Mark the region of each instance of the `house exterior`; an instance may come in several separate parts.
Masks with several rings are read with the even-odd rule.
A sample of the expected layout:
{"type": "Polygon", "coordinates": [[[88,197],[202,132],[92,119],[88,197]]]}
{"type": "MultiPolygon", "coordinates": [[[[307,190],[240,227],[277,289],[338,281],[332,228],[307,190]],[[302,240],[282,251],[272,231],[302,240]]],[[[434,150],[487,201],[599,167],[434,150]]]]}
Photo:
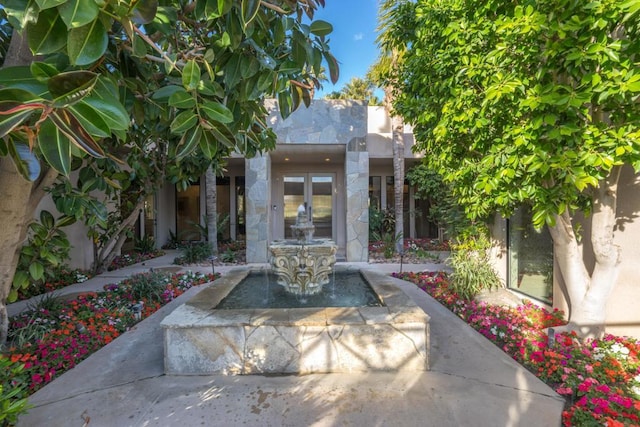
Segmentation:
{"type": "MultiPolygon", "coordinates": [[[[309,108],[301,107],[284,120],[279,116],[276,101],[267,101],[268,123],[278,136],[276,150],[248,159],[236,155],[228,159],[225,176],[217,179],[217,213],[228,219],[219,231],[225,239],[246,240],[247,263],[268,263],[268,246],[270,241],[292,237],[289,225],[294,223],[298,205],[305,203],[311,207],[317,238],[332,238],[338,245],[338,261],[368,262],[369,209],[392,209],[394,204],[393,163],[390,120],[383,107],[368,106],[365,102],[348,100],[314,100],[309,108]]],[[[567,311],[566,291],[553,261],[553,244],[547,231],[538,232],[531,227],[530,213],[521,208],[510,219],[496,218],[493,228],[494,247],[493,254],[494,266],[507,288],[524,297],[567,311]]],[[[637,282],[640,275],[640,248],[633,237],[640,235],[640,221],[636,220],[640,207],[640,179],[629,167],[621,177],[618,212],[620,219],[615,235],[616,242],[622,246],[623,259],[617,284],[608,306],[608,332],[640,337],[640,287],[637,282]]],[[[193,223],[201,223],[205,210],[205,181],[204,177],[185,191],[177,191],[174,185],[168,185],[148,199],[137,230],[139,236],[152,236],[160,247],[175,236],[182,240],[196,240],[200,238],[193,223]]],[[[404,206],[405,213],[404,236],[414,238],[439,238],[438,228],[427,220],[428,202],[414,198],[415,189],[405,183],[404,206]]],[[[81,226],[75,224],[68,233],[74,245],[72,256],[76,267],[88,268],[92,261],[92,249],[81,226]]],[[[410,128],[405,128],[405,171],[421,160],[412,150],[414,140],[410,128]]],[[[586,245],[584,255],[589,265],[593,266],[593,256],[586,245]]],[[[588,221],[582,227],[586,242],[589,232],[588,221]]]]}
{"type": "MultiPolygon", "coordinates": [[[[314,237],[332,239],[338,244],[338,260],[357,262],[368,262],[369,220],[369,205],[382,210],[393,208],[393,172],[390,121],[383,107],[370,107],[365,102],[341,100],[314,100],[309,108],[301,107],[285,120],[280,117],[276,102],[269,100],[266,105],[270,114],[267,120],[277,136],[276,150],[248,159],[239,156],[228,159],[225,176],[217,180],[217,214],[230,217],[222,231],[223,238],[246,241],[247,263],[268,263],[268,243],[274,240],[291,238],[290,225],[294,224],[298,206],[306,202],[311,208],[316,229],[314,237]]],[[[146,214],[145,229],[153,226],[153,234],[160,245],[166,242],[172,233],[181,236],[189,235],[189,224],[200,222],[205,212],[204,178],[184,192],[177,192],[173,186],[166,186],[149,204],[156,207],[146,214]]],[[[419,238],[438,238],[437,228],[426,219],[426,215],[415,215],[416,210],[425,211],[428,202],[414,199],[414,189],[405,184],[405,236],[419,238]]],[[[413,137],[409,129],[405,135],[405,162],[408,168],[420,159],[412,153],[413,137]]]]}

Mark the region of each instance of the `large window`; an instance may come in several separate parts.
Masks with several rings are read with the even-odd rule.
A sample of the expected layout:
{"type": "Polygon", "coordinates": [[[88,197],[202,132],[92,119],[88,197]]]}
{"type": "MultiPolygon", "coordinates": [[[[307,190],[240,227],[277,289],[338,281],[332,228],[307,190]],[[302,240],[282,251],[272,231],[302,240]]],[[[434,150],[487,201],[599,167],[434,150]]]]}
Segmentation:
{"type": "Polygon", "coordinates": [[[178,239],[183,240],[201,240],[201,235],[197,226],[200,222],[200,187],[199,182],[189,186],[185,191],[176,191],[176,231],[178,239]]]}
{"type": "MultiPolygon", "coordinates": [[[[406,179],[403,186],[403,237],[406,238],[410,237],[410,221],[409,208],[410,204],[409,193],[409,187],[408,182],[406,179]]],[[[386,176],[386,209],[393,211],[395,206],[394,177],[392,176],[386,176]]]]}
{"type": "Polygon", "coordinates": [[[382,194],[381,181],[381,176],[369,176],[369,207],[372,209],[381,210],[381,198],[382,194]]]}
{"type": "Polygon", "coordinates": [[[230,193],[231,190],[229,177],[216,177],[216,202],[217,224],[219,227],[217,236],[220,241],[230,240],[230,202],[231,198],[230,193]]]}
{"type": "Polygon", "coordinates": [[[246,209],[245,202],[245,176],[236,176],[235,179],[236,208],[236,240],[244,240],[246,235],[245,216],[246,209]]]}
{"type": "Polygon", "coordinates": [[[508,286],[513,289],[550,304],[552,303],[553,275],[553,246],[551,237],[546,227],[540,231],[536,231],[532,224],[530,208],[519,208],[508,221],[509,267],[508,286]]]}

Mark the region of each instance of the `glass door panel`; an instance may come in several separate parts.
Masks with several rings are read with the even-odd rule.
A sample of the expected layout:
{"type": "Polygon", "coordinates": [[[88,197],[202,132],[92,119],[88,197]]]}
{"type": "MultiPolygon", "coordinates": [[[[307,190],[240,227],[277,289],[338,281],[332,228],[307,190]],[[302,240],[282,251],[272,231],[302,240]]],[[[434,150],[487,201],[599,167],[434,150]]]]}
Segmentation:
{"type": "Polygon", "coordinates": [[[290,226],[295,224],[297,216],[297,210],[299,205],[305,203],[305,176],[284,176],[284,233],[285,239],[291,239],[294,237],[290,226]]]}
{"type": "Polygon", "coordinates": [[[296,223],[298,206],[306,204],[312,208],[312,212],[313,222],[316,227],[314,237],[321,238],[333,238],[333,190],[334,178],[330,175],[301,174],[297,175],[283,176],[284,190],[284,235],[285,239],[293,239],[293,234],[290,226],[296,223]]]}
{"type": "Polygon", "coordinates": [[[314,233],[314,237],[321,238],[332,238],[332,226],[333,220],[332,216],[333,188],[333,178],[330,176],[311,176],[311,192],[312,196],[311,201],[313,222],[316,228],[314,233]]]}

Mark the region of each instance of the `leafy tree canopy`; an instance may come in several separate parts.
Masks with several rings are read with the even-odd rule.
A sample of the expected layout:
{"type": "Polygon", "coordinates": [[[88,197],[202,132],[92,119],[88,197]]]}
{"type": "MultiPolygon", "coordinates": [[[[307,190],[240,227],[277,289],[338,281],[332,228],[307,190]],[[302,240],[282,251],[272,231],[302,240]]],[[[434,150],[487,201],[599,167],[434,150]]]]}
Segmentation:
{"type": "Polygon", "coordinates": [[[557,215],[580,208],[587,210],[593,206],[593,190],[623,163],[640,170],[640,134],[638,126],[640,117],[640,73],[637,66],[640,49],[639,22],[640,1],[597,0],[588,2],[565,0],[496,1],[492,0],[418,0],[398,2],[402,5],[390,11],[389,39],[392,44],[407,49],[394,77],[397,82],[395,108],[414,128],[418,149],[425,151],[429,166],[434,167],[452,184],[457,197],[471,217],[485,218],[495,210],[507,215],[522,202],[532,204],[534,225],[554,224],[557,215]]]}
{"type": "Polygon", "coordinates": [[[374,95],[375,86],[369,79],[354,77],[339,91],[334,91],[325,96],[325,99],[340,99],[363,100],[368,101],[369,105],[380,105],[380,99],[374,95]]]}
{"type": "Polygon", "coordinates": [[[27,66],[0,69],[0,156],[11,155],[25,176],[30,176],[29,166],[23,162],[29,155],[20,153],[22,143],[27,144],[37,156],[63,174],[71,172],[73,156],[110,157],[114,160],[125,158],[132,138],[159,139],[170,142],[166,148],[168,158],[178,162],[196,153],[214,164],[234,150],[249,156],[274,146],[275,138],[265,122],[264,96],[278,98],[281,113],[285,116],[300,105],[309,103],[312,90],[321,84],[316,77],[323,63],[327,64],[333,81],[337,80],[338,66],[328,47],[326,37],[332,30],[330,23],[312,19],[318,2],[307,0],[215,0],[188,2],[173,0],[108,1],[76,0],[35,1],[9,0],[4,2],[4,11],[13,28],[24,35],[37,60],[27,66]]]}

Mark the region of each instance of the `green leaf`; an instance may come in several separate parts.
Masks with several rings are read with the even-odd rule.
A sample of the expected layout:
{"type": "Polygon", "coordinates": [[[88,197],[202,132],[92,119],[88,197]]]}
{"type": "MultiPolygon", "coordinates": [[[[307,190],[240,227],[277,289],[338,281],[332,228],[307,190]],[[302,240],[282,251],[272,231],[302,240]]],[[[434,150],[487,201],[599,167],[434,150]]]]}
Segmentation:
{"type": "MultiPolygon", "coordinates": [[[[23,123],[28,118],[29,118],[34,111],[33,109],[28,109],[19,111],[8,114],[0,114],[0,139],[7,135],[23,123]]],[[[21,105],[17,103],[8,101],[0,101],[0,112],[10,110],[21,105]]]]}
{"type": "Polygon", "coordinates": [[[202,128],[199,126],[194,127],[196,128],[191,129],[183,135],[178,145],[178,151],[176,154],[177,159],[180,159],[190,154],[200,142],[202,135],[202,128]]]}
{"type": "Polygon", "coordinates": [[[180,91],[184,91],[184,88],[176,85],[170,85],[161,88],[155,91],[152,96],[152,99],[162,102],[166,102],[173,93],[180,91]]]}
{"type": "Polygon", "coordinates": [[[339,67],[338,62],[335,58],[331,53],[324,51],[323,55],[328,64],[330,73],[330,79],[333,84],[336,84],[338,80],[339,76],[339,67]]]}
{"type": "Polygon", "coordinates": [[[36,0],[36,4],[37,4],[40,10],[43,10],[58,6],[68,1],[66,0],[36,0]]]}
{"type": "Polygon", "coordinates": [[[174,93],[170,96],[168,102],[170,106],[178,108],[186,109],[195,107],[196,101],[194,97],[189,93],[183,90],[174,93]]]}
{"type": "Polygon", "coordinates": [[[89,133],[100,138],[105,138],[111,136],[111,130],[103,118],[103,115],[90,105],[85,103],[78,103],[68,108],[73,114],[73,115],[79,122],[84,129],[89,133]]]}
{"type": "Polygon", "coordinates": [[[54,53],[62,49],[67,42],[67,28],[56,9],[47,9],[42,11],[38,14],[38,18],[35,24],[31,23],[27,25],[27,36],[29,47],[34,55],[42,55],[54,53]]]}
{"type": "Polygon", "coordinates": [[[225,84],[229,89],[234,87],[239,81],[241,76],[241,59],[238,54],[234,54],[227,63],[224,68],[224,80],[225,84]]]}
{"type": "Polygon", "coordinates": [[[50,212],[46,210],[42,210],[40,213],[40,223],[47,229],[51,229],[53,228],[55,224],[55,220],[53,216],[50,212]]]}
{"type": "Polygon", "coordinates": [[[185,66],[183,70],[182,77],[182,84],[187,91],[197,90],[200,81],[201,73],[200,69],[197,63],[193,60],[189,60],[185,66]]]}
{"type": "Polygon", "coordinates": [[[87,97],[77,105],[86,105],[91,106],[104,122],[111,131],[116,130],[125,130],[129,128],[130,122],[130,117],[124,109],[121,104],[117,103],[109,102],[100,98],[92,97],[87,97]]]}
{"type": "Polygon", "coordinates": [[[208,131],[202,131],[202,137],[200,140],[200,148],[205,157],[210,160],[216,156],[217,150],[217,144],[216,140],[213,135],[208,131]]]}
{"type": "Polygon", "coordinates": [[[200,105],[199,108],[202,111],[212,120],[222,123],[230,123],[234,121],[234,117],[232,112],[224,105],[217,102],[209,101],[200,105]]]}
{"type": "Polygon", "coordinates": [[[58,69],[53,65],[48,63],[42,62],[31,62],[30,69],[31,75],[37,79],[41,81],[48,82],[49,79],[59,73],[58,69]]]}
{"type": "Polygon", "coordinates": [[[170,126],[172,133],[180,134],[191,128],[196,124],[198,120],[198,116],[191,111],[184,111],[179,114],[176,117],[172,122],[170,126]]]}
{"type": "Polygon", "coordinates": [[[88,65],[99,59],[105,53],[108,43],[108,35],[100,19],[97,19],[90,23],[79,28],[74,28],[69,31],[67,41],[67,47],[69,59],[73,65],[88,65]]]}
{"type": "Polygon", "coordinates": [[[44,268],[41,263],[37,262],[32,262],[29,266],[29,271],[30,275],[33,279],[37,281],[42,279],[44,276],[44,268]]]}
{"type": "Polygon", "coordinates": [[[138,0],[135,4],[133,11],[132,19],[136,24],[141,25],[147,24],[153,21],[156,15],[158,7],[158,0],[138,0]]]}
{"type": "Polygon", "coordinates": [[[73,224],[76,222],[76,218],[72,216],[67,215],[63,215],[65,216],[60,217],[57,222],[57,226],[61,228],[61,227],[65,227],[73,224]]]}
{"type": "Polygon", "coordinates": [[[79,101],[89,94],[95,86],[98,78],[98,74],[88,71],[80,70],[61,73],[49,79],[48,84],[49,91],[54,99],[54,107],[62,107],[71,105],[79,101]]]}
{"type": "Polygon", "coordinates": [[[321,20],[317,20],[312,22],[310,26],[310,32],[316,36],[323,37],[329,34],[333,31],[333,26],[328,22],[321,20]]]}
{"type": "Polygon", "coordinates": [[[259,10],[261,2],[260,0],[241,0],[241,7],[242,17],[245,28],[251,23],[256,16],[259,10]]]}
{"type": "Polygon", "coordinates": [[[77,28],[87,25],[97,18],[99,11],[97,4],[92,0],[68,0],[57,9],[61,17],[68,29],[77,28]]]}
{"type": "Polygon", "coordinates": [[[51,120],[62,133],[68,137],[70,141],[83,151],[94,157],[101,158],[105,156],[104,152],[101,147],[97,144],[93,138],[83,127],[78,120],[78,119],[68,112],[62,109],[55,109],[49,116],[51,120]]]}
{"type": "Polygon", "coordinates": [[[19,270],[14,274],[13,283],[13,287],[14,289],[25,288],[29,283],[29,278],[28,274],[24,271],[19,270]]]}
{"type": "Polygon", "coordinates": [[[63,134],[59,130],[52,122],[47,121],[42,124],[38,137],[38,145],[41,153],[48,164],[63,175],[68,176],[71,170],[71,151],[69,139],[63,134]]]}

